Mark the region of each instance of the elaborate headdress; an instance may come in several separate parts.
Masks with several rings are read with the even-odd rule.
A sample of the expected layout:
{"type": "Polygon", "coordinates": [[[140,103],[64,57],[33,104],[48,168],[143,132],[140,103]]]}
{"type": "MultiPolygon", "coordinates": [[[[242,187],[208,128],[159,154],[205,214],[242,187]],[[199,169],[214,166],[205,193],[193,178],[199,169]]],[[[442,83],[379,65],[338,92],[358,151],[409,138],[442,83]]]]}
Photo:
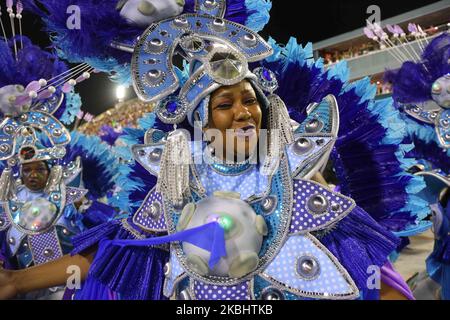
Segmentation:
{"type": "Polygon", "coordinates": [[[131,76],[129,65],[134,46],[138,38],[152,23],[184,13],[202,12],[223,18],[247,26],[256,31],[260,31],[269,20],[268,12],[271,7],[270,1],[266,0],[128,0],[80,0],[75,3],[69,0],[25,0],[26,7],[45,19],[46,31],[52,34],[52,40],[62,57],[73,63],[87,63],[99,70],[110,73],[114,80],[124,83],[130,82],[131,76]],[[81,16],[82,29],[67,28],[67,8],[75,4],[81,16]],[[41,10],[37,4],[41,4],[46,10],[41,10]]]}

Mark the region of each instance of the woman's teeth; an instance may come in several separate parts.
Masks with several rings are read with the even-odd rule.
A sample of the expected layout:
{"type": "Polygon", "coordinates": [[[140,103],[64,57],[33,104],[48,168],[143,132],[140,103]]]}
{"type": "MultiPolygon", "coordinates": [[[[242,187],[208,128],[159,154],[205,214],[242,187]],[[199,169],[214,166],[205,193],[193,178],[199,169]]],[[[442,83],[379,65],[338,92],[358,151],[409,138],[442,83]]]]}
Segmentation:
{"type": "Polygon", "coordinates": [[[256,128],[253,126],[248,126],[236,130],[235,132],[236,136],[241,137],[248,137],[252,136],[256,134],[256,128]]]}

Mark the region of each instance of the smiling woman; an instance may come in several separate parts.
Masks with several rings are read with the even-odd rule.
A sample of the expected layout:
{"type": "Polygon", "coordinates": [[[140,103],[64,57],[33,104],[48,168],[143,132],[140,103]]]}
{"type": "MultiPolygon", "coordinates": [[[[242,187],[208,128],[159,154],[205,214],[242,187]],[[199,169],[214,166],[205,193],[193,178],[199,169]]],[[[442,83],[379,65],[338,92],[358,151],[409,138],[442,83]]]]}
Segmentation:
{"type": "Polygon", "coordinates": [[[220,159],[225,155],[225,160],[237,161],[238,158],[247,158],[255,151],[262,123],[262,112],[261,107],[256,95],[255,91],[249,81],[244,80],[239,83],[231,86],[225,86],[218,89],[212,93],[209,106],[209,121],[208,126],[204,129],[208,137],[208,129],[216,129],[220,131],[221,137],[215,136],[212,145],[215,151],[215,156],[220,159]],[[233,148],[227,147],[228,143],[232,144],[233,148]]]}

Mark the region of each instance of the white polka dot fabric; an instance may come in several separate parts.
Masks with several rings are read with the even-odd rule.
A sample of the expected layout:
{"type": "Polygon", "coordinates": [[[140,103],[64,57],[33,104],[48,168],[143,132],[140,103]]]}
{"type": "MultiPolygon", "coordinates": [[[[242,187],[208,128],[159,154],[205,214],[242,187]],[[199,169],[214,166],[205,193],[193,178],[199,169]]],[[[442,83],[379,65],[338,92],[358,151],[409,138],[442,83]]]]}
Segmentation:
{"type": "Polygon", "coordinates": [[[29,240],[30,248],[33,254],[34,259],[34,263],[37,265],[45,263],[56,259],[62,257],[62,253],[59,245],[59,241],[54,226],[48,232],[36,235],[32,235],[28,236],[29,240]],[[45,250],[50,250],[52,254],[48,256],[44,255],[45,250]]]}
{"type": "Polygon", "coordinates": [[[271,278],[291,288],[291,292],[301,296],[330,298],[334,295],[352,295],[355,289],[353,281],[336,267],[336,263],[342,271],[344,270],[330,253],[327,253],[325,248],[316,240],[312,242],[313,237],[310,235],[299,235],[295,236],[290,236],[278,255],[266,269],[263,274],[267,279],[271,278]],[[319,264],[320,272],[316,279],[308,280],[300,276],[297,270],[297,260],[303,256],[313,256],[319,264]]]}
{"type": "Polygon", "coordinates": [[[133,218],[133,222],[146,230],[157,232],[163,232],[167,231],[167,228],[165,220],[161,194],[157,192],[153,189],[149,194],[140,208],[135,214],[133,218]],[[159,211],[156,217],[152,217],[151,212],[151,208],[153,204],[155,210],[159,211]]]}
{"type": "Polygon", "coordinates": [[[233,286],[225,286],[209,285],[195,280],[193,285],[195,297],[198,300],[251,300],[250,292],[249,281],[244,282],[233,286]]]}
{"type": "Polygon", "coordinates": [[[170,262],[170,266],[171,270],[169,276],[165,278],[164,289],[163,288],[165,297],[169,297],[173,295],[174,285],[174,283],[178,276],[182,274],[184,271],[179,262],[174,251],[174,250],[171,251],[170,262]]]}
{"type": "Polygon", "coordinates": [[[254,164],[248,171],[243,174],[234,176],[227,176],[214,171],[209,165],[203,164],[205,165],[198,165],[197,168],[201,181],[207,192],[207,196],[212,196],[215,191],[231,191],[240,193],[242,201],[249,198],[250,196],[262,194],[268,187],[268,181],[267,177],[260,174],[258,169],[254,164]]]}
{"type": "Polygon", "coordinates": [[[353,207],[353,201],[349,198],[333,193],[317,184],[310,181],[295,179],[293,189],[293,208],[290,229],[290,233],[294,233],[305,232],[322,229],[327,226],[341,219],[349,213],[353,207]],[[314,214],[308,211],[307,206],[308,200],[315,195],[322,195],[327,199],[328,205],[326,212],[319,214],[314,214]],[[337,205],[334,209],[332,208],[337,205]]]}

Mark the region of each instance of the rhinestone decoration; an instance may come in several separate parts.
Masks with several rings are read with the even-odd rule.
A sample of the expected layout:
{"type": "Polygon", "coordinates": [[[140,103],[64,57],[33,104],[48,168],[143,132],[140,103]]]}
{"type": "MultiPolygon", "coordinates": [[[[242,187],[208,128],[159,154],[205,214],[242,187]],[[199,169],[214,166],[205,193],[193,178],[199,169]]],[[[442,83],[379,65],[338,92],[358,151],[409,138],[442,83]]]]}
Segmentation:
{"type": "Polygon", "coordinates": [[[155,201],[155,202],[152,203],[150,207],[149,214],[150,217],[155,220],[158,219],[161,213],[161,207],[160,203],[155,201]]]}
{"type": "Polygon", "coordinates": [[[11,237],[8,239],[8,243],[11,245],[15,245],[16,241],[17,240],[13,237],[11,237]]]}
{"type": "Polygon", "coordinates": [[[6,125],[4,128],[4,132],[9,135],[11,135],[15,131],[13,126],[11,125],[6,125]]]}
{"type": "Polygon", "coordinates": [[[65,156],[66,152],[66,149],[63,147],[57,147],[53,148],[53,149],[52,153],[55,158],[59,158],[59,159],[65,156]]]}
{"type": "Polygon", "coordinates": [[[59,201],[61,199],[61,195],[58,193],[56,193],[52,195],[52,200],[55,201],[59,201]]]}
{"type": "Polygon", "coordinates": [[[144,64],[153,65],[158,64],[160,61],[156,59],[150,58],[151,59],[144,60],[144,64]]]}
{"type": "Polygon", "coordinates": [[[158,103],[155,111],[158,117],[165,123],[169,124],[173,124],[181,122],[185,118],[187,109],[187,105],[184,100],[173,96],[169,96],[158,103]]]}
{"type": "Polygon", "coordinates": [[[164,82],[165,78],[165,74],[162,70],[152,69],[144,74],[142,79],[145,85],[146,85],[150,87],[157,87],[161,85],[164,82]]]}
{"type": "Polygon", "coordinates": [[[262,210],[265,215],[271,214],[277,206],[277,202],[278,202],[276,197],[272,195],[265,198],[262,202],[261,206],[262,210]]]}
{"type": "Polygon", "coordinates": [[[171,273],[171,267],[170,262],[167,262],[164,266],[163,272],[164,272],[165,277],[169,277],[171,273]]]}
{"type": "Polygon", "coordinates": [[[353,297],[357,297],[358,291],[354,283],[345,270],[333,255],[315,238],[309,234],[302,236],[290,236],[278,254],[275,258],[261,275],[270,282],[274,282],[285,288],[288,291],[303,297],[320,298],[348,299],[353,297]]]}
{"type": "Polygon", "coordinates": [[[161,39],[156,38],[147,42],[144,51],[151,54],[159,54],[163,53],[166,49],[166,47],[164,43],[161,39]]]}
{"type": "Polygon", "coordinates": [[[190,36],[185,36],[181,38],[180,44],[181,48],[188,52],[195,53],[201,52],[205,47],[205,45],[204,41],[200,38],[195,36],[191,36],[189,35],[190,36]]]}
{"type": "Polygon", "coordinates": [[[241,61],[237,57],[237,56],[231,53],[225,52],[219,52],[214,54],[210,61],[211,68],[215,77],[219,77],[224,79],[231,80],[236,78],[240,76],[243,70],[243,66],[241,61]]]}
{"type": "Polygon", "coordinates": [[[320,265],[316,258],[312,256],[308,255],[304,255],[306,256],[301,256],[297,261],[297,274],[304,279],[309,280],[311,280],[316,279],[320,272],[320,265]]]}
{"type": "Polygon", "coordinates": [[[285,298],[283,292],[278,289],[274,287],[266,287],[268,288],[264,288],[261,294],[261,299],[264,300],[285,300],[285,298]]]}
{"type": "Polygon", "coordinates": [[[28,115],[26,114],[22,114],[20,117],[20,121],[24,122],[28,121],[28,115]]]}
{"type": "Polygon", "coordinates": [[[341,209],[341,207],[339,203],[332,203],[331,208],[332,211],[335,212],[340,211],[341,209]]]}
{"type": "Polygon", "coordinates": [[[276,78],[276,76],[272,71],[268,69],[263,67],[260,67],[255,69],[254,68],[253,72],[257,77],[258,82],[263,90],[270,93],[274,92],[278,87],[278,82],[276,78]]]}
{"type": "Polygon", "coordinates": [[[252,48],[256,46],[257,44],[257,39],[254,34],[248,33],[246,34],[240,38],[239,43],[245,47],[248,48],[252,48]]]}
{"type": "Polygon", "coordinates": [[[301,137],[295,141],[293,147],[293,151],[298,155],[303,155],[307,153],[313,149],[315,147],[314,146],[311,140],[307,138],[301,137]]]}
{"type": "Polygon", "coordinates": [[[307,206],[310,211],[314,214],[322,214],[326,212],[328,208],[328,201],[323,195],[317,194],[310,197],[307,202],[307,206]]]}
{"type": "Polygon", "coordinates": [[[204,6],[207,10],[211,10],[216,8],[218,4],[216,0],[207,0],[204,2],[204,6]]]}
{"type": "Polygon", "coordinates": [[[224,20],[217,18],[210,24],[210,29],[211,27],[212,31],[219,33],[225,32],[227,30],[226,25],[224,21],[224,20]]]}
{"type": "Polygon", "coordinates": [[[59,137],[62,135],[62,130],[58,129],[55,129],[52,134],[54,135],[52,136],[59,137]]]}
{"type": "Polygon", "coordinates": [[[0,218],[0,227],[3,227],[6,223],[6,222],[4,218],[0,218]]]}
{"type": "Polygon", "coordinates": [[[45,125],[49,123],[49,121],[48,117],[44,116],[40,118],[40,120],[41,124],[45,125]]]}
{"type": "Polygon", "coordinates": [[[53,250],[50,248],[46,248],[43,253],[45,257],[49,258],[53,256],[54,254],[53,250]]]}
{"type": "Polygon", "coordinates": [[[167,227],[166,226],[162,204],[162,198],[160,194],[155,191],[151,191],[133,218],[133,222],[137,225],[148,231],[166,231],[167,227]]]}
{"type": "MultiPolygon", "coordinates": [[[[303,232],[322,229],[328,225],[337,221],[338,221],[347,215],[354,206],[354,202],[350,199],[339,194],[335,194],[329,190],[322,187],[318,184],[312,182],[299,179],[294,179],[294,201],[290,229],[291,233],[303,232]],[[318,214],[309,208],[309,202],[314,200],[316,195],[325,198],[323,199],[318,198],[318,208],[322,208],[322,205],[326,203],[332,203],[332,209],[328,212],[323,210],[322,214],[318,214]],[[333,211],[333,208],[337,208],[337,205],[341,206],[339,210],[333,211]]],[[[311,205],[315,211],[315,204],[311,202],[311,205]]]]}
{"type": "Polygon", "coordinates": [[[5,153],[9,152],[11,148],[10,145],[6,144],[1,144],[0,147],[0,151],[1,153],[5,153]]]}
{"type": "Polygon", "coordinates": [[[324,139],[318,139],[317,141],[316,139],[316,143],[319,147],[320,146],[324,145],[325,141],[324,139]]]}
{"type": "Polygon", "coordinates": [[[174,18],[172,25],[177,29],[188,29],[189,27],[189,23],[186,18],[182,17],[180,17],[175,19],[174,18]]]}
{"type": "Polygon", "coordinates": [[[321,121],[317,119],[312,119],[306,124],[305,129],[307,133],[315,133],[319,132],[323,129],[324,125],[325,124],[321,121]]]}

